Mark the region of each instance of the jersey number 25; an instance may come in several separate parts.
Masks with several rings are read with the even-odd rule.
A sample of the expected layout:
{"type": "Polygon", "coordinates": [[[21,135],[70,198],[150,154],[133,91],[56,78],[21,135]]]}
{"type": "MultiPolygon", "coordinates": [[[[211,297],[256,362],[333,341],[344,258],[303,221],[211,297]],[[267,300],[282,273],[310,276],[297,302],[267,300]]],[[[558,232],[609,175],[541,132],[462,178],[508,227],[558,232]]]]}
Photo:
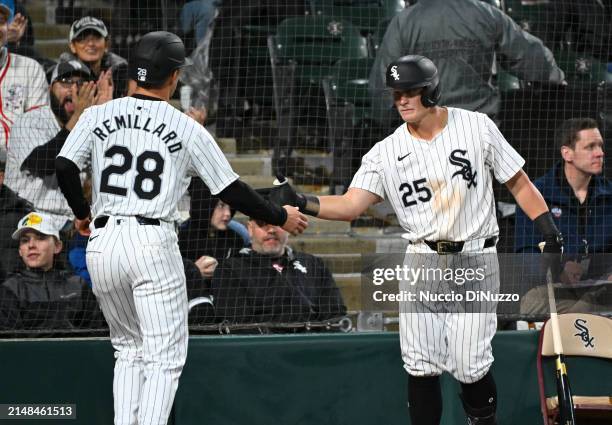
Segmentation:
{"type": "Polygon", "coordinates": [[[403,205],[407,208],[413,206],[417,204],[417,200],[423,202],[428,202],[432,198],[432,194],[431,190],[427,187],[422,185],[427,182],[425,178],[421,178],[416,180],[411,183],[402,183],[399,187],[400,192],[405,192],[402,196],[403,205]],[[411,199],[414,194],[420,194],[416,199],[411,199]]]}

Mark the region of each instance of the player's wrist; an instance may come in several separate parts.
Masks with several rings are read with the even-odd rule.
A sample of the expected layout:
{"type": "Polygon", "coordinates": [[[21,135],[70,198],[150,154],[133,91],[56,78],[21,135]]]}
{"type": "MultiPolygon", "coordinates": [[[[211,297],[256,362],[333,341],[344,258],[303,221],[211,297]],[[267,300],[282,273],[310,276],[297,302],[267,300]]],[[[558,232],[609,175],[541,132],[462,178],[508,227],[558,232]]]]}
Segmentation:
{"type": "Polygon", "coordinates": [[[313,195],[301,194],[297,194],[297,206],[302,213],[316,217],[318,216],[320,209],[320,202],[318,197],[313,195]]]}
{"type": "Polygon", "coordinates": [[[545,245],[544,246],[543,252],[554,253],[561,253],[563,248],[563,238],[561,233],[555,224],[551,213],[548,211],[539,216],[534,220],[534,224],[538,227],[544,238],[545,245]]]}

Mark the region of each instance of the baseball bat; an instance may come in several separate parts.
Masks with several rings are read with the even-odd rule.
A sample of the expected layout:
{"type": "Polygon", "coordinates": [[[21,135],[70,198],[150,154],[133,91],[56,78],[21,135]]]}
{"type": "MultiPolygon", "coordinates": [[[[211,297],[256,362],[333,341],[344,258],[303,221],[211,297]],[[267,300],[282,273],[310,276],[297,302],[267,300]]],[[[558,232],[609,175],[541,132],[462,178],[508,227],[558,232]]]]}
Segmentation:
{"type": "Polygon", "coordinates": [[[559,406],[559,425],[576,425],[572,394],[567,373],[567,368],[564,359],[562,341],[561,337],[554,293],[552,273],[549,267],[546,276],[550,309],[550,320],[552,329],[553,343],[553,349],[556,356],[556,383],[559,406]]]}

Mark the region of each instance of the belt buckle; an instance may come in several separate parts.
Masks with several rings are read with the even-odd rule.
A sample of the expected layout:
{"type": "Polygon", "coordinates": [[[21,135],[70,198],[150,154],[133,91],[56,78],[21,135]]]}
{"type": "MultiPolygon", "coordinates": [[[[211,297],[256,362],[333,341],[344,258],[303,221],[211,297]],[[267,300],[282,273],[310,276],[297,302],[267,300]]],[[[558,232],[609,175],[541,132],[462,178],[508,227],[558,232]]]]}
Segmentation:
{"type": "Polygon", "coordinates": [[[438,254],[443,255],[452,254],[456,252],[455,247],[455,242],[441,240],[443,241],[437,241],[436,244],[436,250],[438,254]]]}

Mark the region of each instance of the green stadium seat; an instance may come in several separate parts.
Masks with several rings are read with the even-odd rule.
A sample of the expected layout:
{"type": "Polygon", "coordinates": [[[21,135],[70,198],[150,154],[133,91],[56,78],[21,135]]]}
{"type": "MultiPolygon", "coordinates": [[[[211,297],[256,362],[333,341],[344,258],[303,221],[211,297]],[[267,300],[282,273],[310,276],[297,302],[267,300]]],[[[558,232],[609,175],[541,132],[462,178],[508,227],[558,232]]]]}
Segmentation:
{"type": "Polygon", "coordinates": [[[285,144],[292,139],[294,147],[297,130],[297,117],[307,119],[305,128],[316,133],[313,137],[320,139],[325,132],[324,98],[321,87],[322,80],[332,73],[333,66],[339,59],[355,59],[368,57],[367,41],[351,23],[327,16],[304,16],[284,20],[278,27],[276,33],[268,38],[268,46],[272,64],[272,75],[274,83],[274,95],[280,142],[285,144]]]}
{"type": "Polygon", "coordinates": [[[356,171],[354,162],[360,158],[372,144],[373,131],[370,117],[371,109],[371,100],[369,90],[368,77],[374,62],[374,58],[359,58],[355,59],[342,59],[335,64],[329,76],[322,82],[325,95],[328,127],[328,143],[333,155],[334,180],[332,185],[345,186],[352,175],[356,171]]]}
{"type": "Polygon", "coordinates": [[[378,23],[382,20],[391,18],[400,12],[404,7],[404,0],[310,0],[313,15],[321,15],[334,16],[350,22],[365,34],[371,34],[377,29],[378,23]]]}

